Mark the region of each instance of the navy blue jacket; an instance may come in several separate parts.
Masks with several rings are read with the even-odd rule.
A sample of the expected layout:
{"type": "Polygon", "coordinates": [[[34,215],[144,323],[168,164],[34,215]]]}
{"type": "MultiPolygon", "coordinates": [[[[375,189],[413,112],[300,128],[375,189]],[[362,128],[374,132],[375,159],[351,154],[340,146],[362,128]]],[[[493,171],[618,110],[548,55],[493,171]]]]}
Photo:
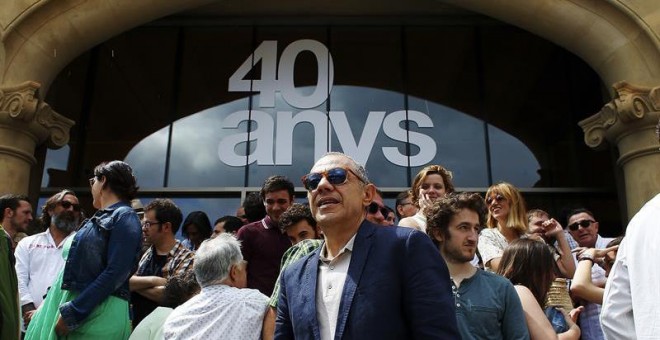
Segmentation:
{"type": "MultiPolygon", "coordinates": [[[[388,227],[378,226],[365,220],[357,232],[340,304],[335,335],[336,339],[461,339],[457,328],[454,302],[448,270],[444,261],[428,236],[412,228],[388,227]]],[[[316,291],[320,249],[286,268],[281,278],[281,289],[277,313],[275,339],[321,339],[316,310],[316,291]]]]}
{"type": "Polygon", "coordinates": [[[87,316],[102,302],[111,294],[128,301],[130,296],[128,284],[128,279],[137,262],[141,246],[142,231],[139,219],[134,211],[127,203],[119,202],[105,209],[97,211],[92,218],[85,221],[83,226],[74,237],[64,269],[62,289],[73,291],[79,294],[75,299],[60,306],[60,312],[67,326],[71,330],[79,327],[87,316]]]}

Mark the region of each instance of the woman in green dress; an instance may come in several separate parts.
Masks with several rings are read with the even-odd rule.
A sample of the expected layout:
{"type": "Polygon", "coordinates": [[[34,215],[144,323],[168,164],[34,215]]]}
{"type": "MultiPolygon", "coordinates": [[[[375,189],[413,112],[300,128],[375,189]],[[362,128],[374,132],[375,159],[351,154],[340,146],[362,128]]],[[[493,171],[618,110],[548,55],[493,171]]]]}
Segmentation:
{"type": "Polygon", "coordinates": [[[30,322],[25,339],[127,339],[130,333],[128,280],[139,255],[142,233],[139,219],[128,202],[135,197],[138,188],[130,166],[122,161],[115,161],[108,163],[103,163],[96,167],[90,182],[94,207],[99,209],[65,245],[63,251],[63,256],[66,260],[66,265],[49,291],[45,300],[30,322]]]}

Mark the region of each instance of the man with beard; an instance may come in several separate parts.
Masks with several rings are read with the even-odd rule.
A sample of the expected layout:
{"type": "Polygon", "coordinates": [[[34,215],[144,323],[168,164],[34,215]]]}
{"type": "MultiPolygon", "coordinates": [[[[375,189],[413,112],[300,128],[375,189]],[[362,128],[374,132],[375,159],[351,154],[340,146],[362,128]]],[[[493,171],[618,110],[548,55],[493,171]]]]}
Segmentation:
{"type": "Polygon", "coordinates": [[[452,281],[452,290],[456,304],[456,312],[458,328],[463,339],[529,339],[528,329],[523,321],[524,315],[521,303],[514,287],[508,280],[498,275],[474,267],[471,263],[475,255],[481,227],[485,225],[487,209],[484,200],[476,193],[452,193],[436,200],[427,212],[427,233],[438,247],[443,258],[446,262],[452,281]]]}
{"type": "Polygon", "coordinates": [[[48,199],[42,209],[41,223],[48,228],[43,232],[27,237],[19,242],[15,250],[16,262],[15,267],[18,279],[18,285],[21,310],[26,328],[36,310],[43,301],[48,290],[65,263],[62,257],[62,249],[66,241],[72,237],[80,222],[80,205],[75,193],[69,190],[63,190],[48,199]]]}
{"type": "Polygon", "coordinates": [[[142,228],[144,239],[151,245],[140,259],[137,270],[129,281],[129,288],[131,292],[132,313],[132,320],[134,327],[159,306],[163,305],[163,299],[165,292],[165,286],[168,279],[176,275],[182,275],[193,269],[194,253],[175,238],[183,219],[183,215],[180,209],[171,199],[159,199],[152,200],[144,209],[144,215],[142,221],[142,228]]]}

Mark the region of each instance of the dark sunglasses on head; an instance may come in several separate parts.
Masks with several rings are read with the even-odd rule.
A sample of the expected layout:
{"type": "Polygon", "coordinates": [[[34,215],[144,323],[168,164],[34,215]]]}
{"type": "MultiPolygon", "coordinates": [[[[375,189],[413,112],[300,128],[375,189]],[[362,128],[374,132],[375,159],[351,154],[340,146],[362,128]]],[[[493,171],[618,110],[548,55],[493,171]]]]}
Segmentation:
{"type": "Polygon", "coordinates": [[[507,199],[503,196],[499,194],[497,194],[497,195],[486,198],[486,204],[489,205],[495,201],[499,203],[507,199]]]}
{"type": "Polygon", "coordinates": [[[589,220],[582,220],[569,225],[568,228],[572,231],[577,231],[579,227],[586,228],[587,228],[593,223],[595,223],[595,221],[589,220]]]}
{"type": "Polygon", "coordinates": [[[353,173],[360,181],[364,183],[364,180],[356,174],[351,170],[346,168],[339,168],[334,168],[321,172],[311,173],[306,175],[301,178],[303,184],[305,188],[309,191],[315,190],[318,186],[321,180],[325,177],[330,184],[335,185],[340,185],[346,183],[348,179],[348,172],[353,173]]]}
{"type": "Polygon", "coordinates": [[[80,204],[75,204],[68,201],[62,201],[58,203],[65,209],[68,209],[72,207],[74,211],[80,211],[81,207],[80,208],[80,204]]]}
{"type": "Polygon", "coordinates": [[[386,208],[381,206],[377,203],[376,202],[372,202],[367,208],[368,213],[374,215],[372,214],[376,214],[380,209],[381,214],[385,217],[387,217],[389,210],[386,208]]]}

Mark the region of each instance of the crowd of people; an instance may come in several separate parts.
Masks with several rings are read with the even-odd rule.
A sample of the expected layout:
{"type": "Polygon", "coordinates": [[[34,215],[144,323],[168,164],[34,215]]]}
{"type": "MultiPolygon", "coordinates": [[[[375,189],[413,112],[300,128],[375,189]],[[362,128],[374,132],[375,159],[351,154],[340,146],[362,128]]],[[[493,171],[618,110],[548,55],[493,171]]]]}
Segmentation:
{"type": "Polygon", "coordinates": [[[601,339],[658,338],[660,326],[652,312],[660,298],[651,286],[659,274],[646,263],[639,245],[655,246],[639,233],[648,224],[657,224],[660,211],[660,195],[647,204],[631,223],[633,244],[628,244],[630,236],[611,239],[600,236],[596,215],[584,208],[572,210],[563,224],[542,209],[527,210],[523,194],[510,183],[496,183],[484,194],[455,192],[451,171],[439,165],[428,165],[417,174],[410,189],[397,195],[394,209],[385,205],[382,192],[371,182],[363,166],[342,153],[328,153],[317,161],[302,181],[309,203],[294,203],[294,183],[282,176],[267,177],[259,193],[249,194],[235,215],[219,217],[213,225],[207,214],[198,210],[185,217],[172,199],[158,198],[143,206],[135,200],[139,188],[130,165],[120,161],[98,164],[89,183],[96,213],[85,219],[75,192],[66,189],[50,197],[41,209],[42,232],[15,241],[33,220],[32,206],[27,196],[8,194],[0,197],[0,298],[0,338],[5,339],[481,339],[601,339]]]}

